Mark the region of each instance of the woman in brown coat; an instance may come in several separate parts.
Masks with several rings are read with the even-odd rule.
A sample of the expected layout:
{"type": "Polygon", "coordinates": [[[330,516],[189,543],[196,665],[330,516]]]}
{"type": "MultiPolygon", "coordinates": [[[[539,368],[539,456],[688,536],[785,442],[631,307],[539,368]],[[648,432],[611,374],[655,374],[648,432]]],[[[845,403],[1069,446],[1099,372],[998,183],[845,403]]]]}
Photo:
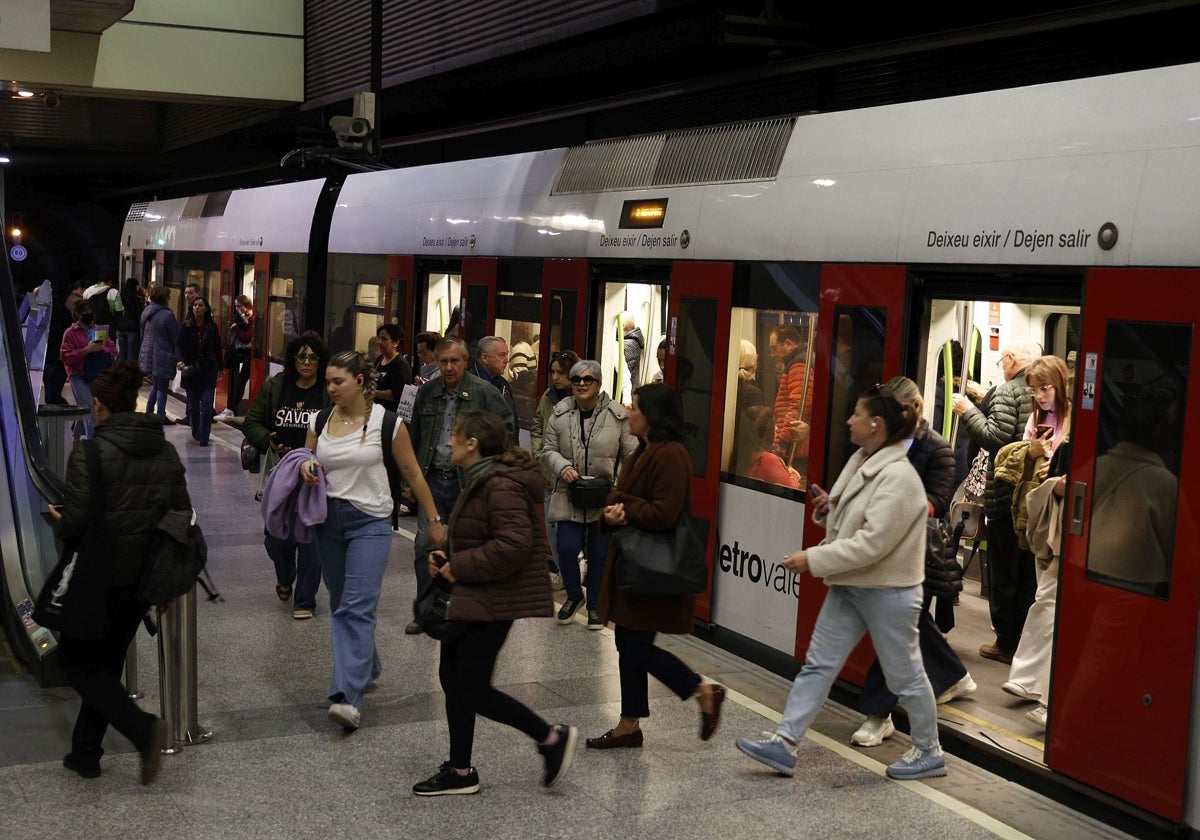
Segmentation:
{"type": "MultiPolygon", "coordinates": [[[[701,676],[672,654],[654,645],[656,633],[688,634],[693,628],[694,596],[645,595],[616,588],[613,572],[620,559],[613,544],[597,608],[602,621],[614,621],[619,663],[622,708],[619,724],[599,737],[587,739],[586,746],[593,749],[640,748],[644,742],[638,719],[649,716],[648,675],[652,674],[683,699],[697,698],[701,714],[700,738],[707,741],[716,730],[726,690],[719,684],[704,683],[701,676]]],[[[616,490],[609,495],[603,517],[609,527],[633,526],[647,531],[672,529],[688,504],[693,469],[682,439],[682,415],[676,394],[664,384],[648,384],[635,391],[629,416],[630,431],[642,441],[622,466],[616,490]]]]}
{"type": "Polygon", "coordinates": [[[453,584],[448,618],[466,623],[460,638],[441,642],[439,676],[443,688],[450,739],[450,757],[432,777],[413,786],[415,795],[473,794],[479,790],[479,776],[470,763],[476,714],[520,730],[534,739],[545,762],[544,787],[554,785],[570,766],[577,737],[576,727],[549,723],[519,702],[491,685],[496,659],[516,618],[551,616],[553,611],[546,567],[550,551],[546,537],[542,505],[544,484],[539,470],[527,452],[518,448],[507,449],[507,429],[497,416],[488,412],[459,414],[449,444],[452,462],[464,473],[464,487],[449,517],[449,553],[437,549],[429,554],[430,576],[445,578],[453,584]]]}

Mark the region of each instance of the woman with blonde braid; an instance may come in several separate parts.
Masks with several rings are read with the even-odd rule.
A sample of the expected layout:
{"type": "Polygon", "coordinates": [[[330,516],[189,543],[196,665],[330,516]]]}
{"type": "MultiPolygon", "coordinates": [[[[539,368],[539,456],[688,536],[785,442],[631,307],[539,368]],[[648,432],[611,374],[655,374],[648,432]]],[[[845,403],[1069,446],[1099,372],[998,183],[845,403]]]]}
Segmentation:
{"type": "MultiPolygon", "coordinates": [[[[372,407],[373,385],[372,366],[364,354],[353,350],[333,355],[326,368],[326,386],[334,407],[318,435],[318,417],[313,418],[305,445],[315,456],[299,465],[302,478],[310,486],[325,480],[328,518],[316,529],[323,576],[330,598],[333,673],[329,693],[329,718],[350,730],[360,726],[363,696],[368,684],[378,678],[383,669],[375,644],[376,611],[391,544],[390,516],[393,504],[381,448],[385,410],[372,407]]],[[[404,423],[394,422],[390,453],[424,510],[435,510],[432,495],[418,465],[404,423]]],[[[445,531],[439,519],[430,523],[430,536],[435,545],[444,543],[445,531]]]]}

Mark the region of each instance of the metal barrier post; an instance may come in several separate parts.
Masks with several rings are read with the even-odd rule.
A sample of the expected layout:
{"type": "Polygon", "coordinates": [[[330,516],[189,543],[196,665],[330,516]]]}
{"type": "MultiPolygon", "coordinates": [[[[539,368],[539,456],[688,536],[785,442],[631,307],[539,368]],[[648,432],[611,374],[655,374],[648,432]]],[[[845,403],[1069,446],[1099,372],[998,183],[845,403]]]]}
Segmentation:
{"type": "Polygon", "coordinates": [[[133,700],[142,699],[143,695],[140,691],[138,675],[137,641],[136,636],[131,641],[126,656],[124,669],[125,677],[125,686],[128,696],[133,700]]]}
{"type": "Polygon", "coordinates": [[[179,716],[183,724],[182,728],[184,737],[189,744],[203,743],[212,737],[213,732],[202,727],[198,720],[198,685],[196,588],[194,584],[192,589],[184,596],[176,600],[174,605],[179,611],[178,618],[181,632],[177,638],[179,657],[179,692],[177,698],[179,716]]]}
{"type": "Polygon", "coordinates": [[[186,743],[186,735],[179,712],[179,670],[175,655],[177,648],[177,638],[179,634],[177,602],[157,610],[160,690],[160,715],[166,724],[168,736],[167,743],[163,750],[164,755],[178,753],[186,743]]]}

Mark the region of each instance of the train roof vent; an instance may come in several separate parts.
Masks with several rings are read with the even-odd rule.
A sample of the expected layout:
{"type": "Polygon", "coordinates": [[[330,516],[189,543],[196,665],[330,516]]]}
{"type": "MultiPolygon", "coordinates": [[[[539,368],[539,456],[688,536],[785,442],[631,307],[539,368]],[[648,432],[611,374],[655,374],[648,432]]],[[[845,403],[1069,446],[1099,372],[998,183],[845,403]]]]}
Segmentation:
{"type": "Polygon", "coordinates": [[[149,202],[137,202],[131,206],[127,214],[126,220],[127,222],[144,220],[147,211],[149,207],[149,202]]]}
{"type": "Polygon", "coordinates": [[[795,121],[794,116],[597,142],[567,149],[552,192],[562,194],[683,186],[773,179],[777,176],[795,121]]]}

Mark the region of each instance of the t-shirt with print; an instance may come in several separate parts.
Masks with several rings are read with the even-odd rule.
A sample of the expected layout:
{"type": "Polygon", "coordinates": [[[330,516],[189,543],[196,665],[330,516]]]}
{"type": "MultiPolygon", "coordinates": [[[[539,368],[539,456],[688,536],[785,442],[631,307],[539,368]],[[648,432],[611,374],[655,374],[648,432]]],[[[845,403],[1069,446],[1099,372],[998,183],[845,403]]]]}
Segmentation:
{"type": "Polygon", "coordinates": [[[381,356],[377,358],[374,376],[376,391],[390,391],[393,396],[390,400],[376,398],[375,403],[395,412],[404,386],[412,381],[411,369],[406,360],[400,355],[396,355],[391,362],[385,363],[381,356]]]}
{"type": "Polygon", "coordinates": [[[281,392],[280,402],[273,419],[272,429],[275,434],[275,442],[291,449],[301,448],[305,446],[307,435],[312,419],[322,407],[322,393],[325,386],[319,382],[305,389],[285,379],[281,392]]]}

